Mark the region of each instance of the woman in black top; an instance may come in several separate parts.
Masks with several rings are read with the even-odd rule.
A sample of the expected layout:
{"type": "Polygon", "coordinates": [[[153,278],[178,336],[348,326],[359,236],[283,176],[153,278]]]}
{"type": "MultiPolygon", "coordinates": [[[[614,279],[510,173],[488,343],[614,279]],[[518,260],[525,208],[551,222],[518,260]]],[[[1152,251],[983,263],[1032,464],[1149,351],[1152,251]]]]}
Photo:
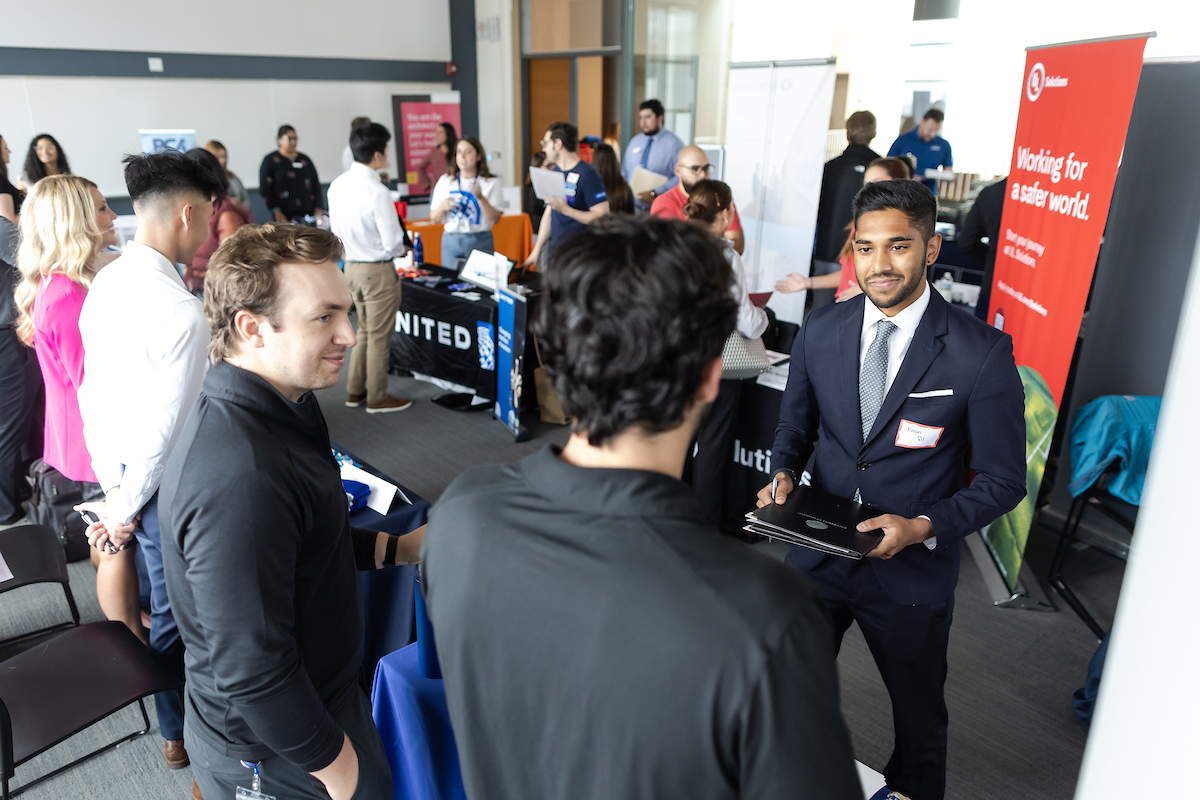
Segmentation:
{"type": "Polygon", "coordinates": [[[7,175],[7,169],[11,153],[4,138],[0,135],[0,215],[14,224],[18,224],[18,215],[25,195],[11,183],[7,175]]]}
{"type": "Polygon", "coordinates": [[[303,218],[312,215],[319,223],[325,216],[321,188],[316,169],[312,159],[297,150],[298,137],[293,126],[283,124],[278,131],[278,150],[266,155],[260,167],[260,193],[277,222],[286,223],[290,221],[302,224],[311,224],[303,218]]]}
{"type": "Polygon", "coordinates": [[[594,148],[591,163],[600,175],[605,185],[611,213],[634,213],[634,197],[632,191],[620,172],[620,162],[615,150],[610,145],[600,144],[594,148]]]}

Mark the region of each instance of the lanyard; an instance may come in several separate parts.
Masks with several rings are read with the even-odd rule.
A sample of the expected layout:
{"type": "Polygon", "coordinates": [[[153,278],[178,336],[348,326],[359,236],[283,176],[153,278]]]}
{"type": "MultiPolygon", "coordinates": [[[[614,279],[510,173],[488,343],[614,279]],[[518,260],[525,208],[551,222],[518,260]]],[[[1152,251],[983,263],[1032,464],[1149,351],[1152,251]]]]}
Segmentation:
{"type": "Polygon", "coordinates": [[[261,792],[261,781],[259,769],[259,765],[261,762],[250,763],[244,760],[241,760],[241,764],[245,767],[253,770],[252,785],[251,789],[255,792],[261,792]]]}

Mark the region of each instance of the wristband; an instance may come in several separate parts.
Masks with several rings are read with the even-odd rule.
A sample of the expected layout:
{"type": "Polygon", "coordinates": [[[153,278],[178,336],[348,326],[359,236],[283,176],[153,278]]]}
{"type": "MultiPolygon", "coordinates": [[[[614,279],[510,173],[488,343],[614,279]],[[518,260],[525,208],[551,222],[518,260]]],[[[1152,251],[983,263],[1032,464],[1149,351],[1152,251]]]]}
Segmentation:
{"type": "Polygon", "coordinates": [[[793,485],[793,489],[801,485],[799,478],[792,469],[784,467],[776,469],[773,474],[785,473],[792,481],[793,485]]]}
{"type": "Polygon", "coordinates": [[[384,558],[383,562],[385,566],[396,566],[396,555],[399,541],[399,537],[394,535],[389,535],[388,541],[386,545],[384,558]]]}

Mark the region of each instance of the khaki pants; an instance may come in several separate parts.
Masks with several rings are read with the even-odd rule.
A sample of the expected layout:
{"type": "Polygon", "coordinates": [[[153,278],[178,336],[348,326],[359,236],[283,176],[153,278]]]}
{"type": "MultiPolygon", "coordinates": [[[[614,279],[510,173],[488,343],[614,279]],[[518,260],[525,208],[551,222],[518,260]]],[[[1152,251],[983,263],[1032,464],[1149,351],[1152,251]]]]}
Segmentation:
{"type": "Polygon", "coordinates": [[[400,281],[392,262],[362,262],[346,261],[345,266],[345,278],[359,318],[358,342],[352,351],[347,382],[348,395],[365,395],[368,405],[380,404],[387,395],[387,374],[390,352],[390,340],[394,325],[395,316],[400,304],[400,281]]]}

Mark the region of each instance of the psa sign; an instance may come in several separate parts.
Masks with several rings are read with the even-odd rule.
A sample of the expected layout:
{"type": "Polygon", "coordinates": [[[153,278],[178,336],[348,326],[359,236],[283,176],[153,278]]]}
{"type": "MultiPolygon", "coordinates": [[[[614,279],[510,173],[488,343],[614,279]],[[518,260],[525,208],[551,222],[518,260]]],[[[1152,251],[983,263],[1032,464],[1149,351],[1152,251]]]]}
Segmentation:
{"type": "Polygon", "coordinates": [[[185,152],[196,147],[195,129],[142,129],[138,131],[141,138],[141,146],[142,152],[147,154],[161,152],[165,150],[177,150],[181,152],[185,152]]]}

